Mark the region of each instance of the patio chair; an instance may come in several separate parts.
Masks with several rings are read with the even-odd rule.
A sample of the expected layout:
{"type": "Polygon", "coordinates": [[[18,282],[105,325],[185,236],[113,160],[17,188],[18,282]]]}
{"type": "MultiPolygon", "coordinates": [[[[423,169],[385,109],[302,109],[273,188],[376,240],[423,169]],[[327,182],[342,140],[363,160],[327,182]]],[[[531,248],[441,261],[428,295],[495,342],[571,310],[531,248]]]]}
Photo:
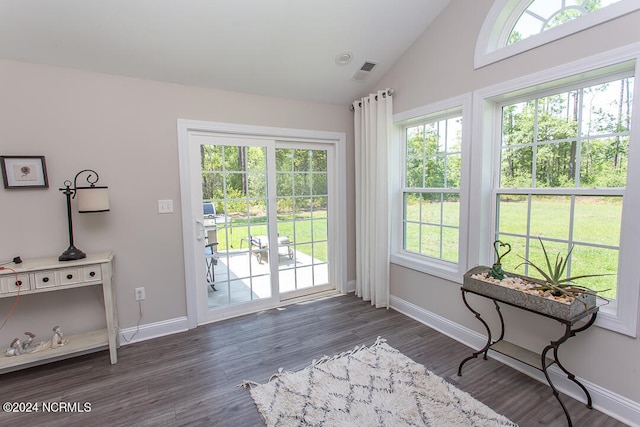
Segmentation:
{"type": "MultiPolygon", "coordinates": [[[[249,239],[241,239],[241,248],[242,246],[242,241],[248,241],[250,248],[256,247],[258,250],[254,252],[258,261],[261,265],[263,261],[268,262],[268,254],[269,242],[267,236],[257,236],[249,235],[249,239]]],[[[287,256],[291,259],[293,259],[293,251],[291,247],[291,239],[287,236],[278,236],[278,248],[283,247],[287,247],[287,256]]]]}
{"type": "Polygon", "coordinates": [[[217,229],[216,228],[207,230],[207,237],[205,247],[205,251],[207,274],[207,281],[213,292],[218,290],[215,287],[215,267],[218,261],[219,255],[217,251],[218,244],[217,237],[217,229]]]}

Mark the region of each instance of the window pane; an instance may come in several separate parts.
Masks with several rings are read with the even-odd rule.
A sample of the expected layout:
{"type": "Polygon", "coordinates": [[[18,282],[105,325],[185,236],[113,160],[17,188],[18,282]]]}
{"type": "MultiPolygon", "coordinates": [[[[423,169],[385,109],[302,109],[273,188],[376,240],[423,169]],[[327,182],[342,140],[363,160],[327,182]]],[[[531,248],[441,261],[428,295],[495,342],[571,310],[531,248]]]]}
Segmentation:
{"type": "Polygon", "coordinates": [[[447,152],[452,153],[461,152],[462,132],[462,119],[459,117],[455,118],[447,120],[447,152]]]}
{"type": "Polygon", "coordinates": [[[442,195],[438,193],[430,193],[426,194],[423,194],[421,208],[421,223],[441,224],[441,213],[442,205],[441,201],[442,195]]]}
{"type": "Polygon", "coordinates": [[[423,176],[424,168],[424,164],[422,159],[414,158],[416,159],[410,159],[407,161],[406,182],[406,186],[412,188],[416,188],[423,187],[424,183],[423,176]]]}
{"type": "Polygon", "coordinates": [[[572,251],[570,277],[589,274],[608,274],[605,276],[594,277],[575,280],[576,283],[594,290],[602,291],[597,294],[610,299],[616,299],[616,291],[618,264],[618,250],[586,246],[580,245],[576,245],[572,251]]]}
{"type": "MultiPolygon", "coordinates": [[[[445,193],[443,196],[442,223],[443,225],[447,225],[457,227],[459,226],[460,204],[460,198],[459,194],[455,193],[445,193]]],[[[456,241],[456,251],[457,249],[457,239],[456,241]]]]}
{"type": "Polygon", "coordinates": [[[293,216],[293,207],[294,205],[293,198],[282,197],[277,199],[276,203],[277,209],[277,214],[286,217],[293,216]]]}
{"type": "MultiPolygon", "coordinates": [[[[312,241],[311,228],[311,221],[307,220],[298,219],[295,221],[294,228],[295,240],[296,246],[303,243],[307,243],[312,241]]],[[[310,249],[306,253],[309,255],[311,255],[310,249]]]]}
{"type": "MultiPolygon", "coordinates": [[[[537,238],[531,238],[529,241],[529,251],[527,259],[543,271],[547,272],[547,262],[545,257],[545,253],[540,242],[537,238]]],[[[543,240],[544,247],[552,265],[553,266],[557,257],[559,256],[565,259],[569,249],[568,243],[564,242],[558,242],[543,240]]],[[[528,266],[527,275],[542,279],[545,277],[532,266],[528,266]]]]}
{"type": "Polygon", "coordinates": [[[317,242],[318,241],[326,241],[328,237],[328,224],[326,219],[316,219],[312,221],[313,233],[313,240],[317,242]]]}
{"type": "Polygon", "coordinates": [[[266,176],[263,172],[262,174],[256,173],[250,173],[247,177],[248,182],[247,184],[248,190],[248,194],[250,198],[258,198],[262,196],[266,193],[266,176]]]}
{"type": "Polygon", "coordinates": [[[576,147],[576,141],[569,142],[538,145],[536,153],[536,180],[535,187],[544,188],[571,187],[575,187],[576,147]]]}
{"type": "Polygon", "coordinates": [[[313,195],[327,195],[327,173],[314,173],[312,176],[313,181],[312,190],[313,195]]]}
{"type": "Polygon", "coordinates": [[[246,156],[247,154],[246,162],[248,171],[261,172],[265,172],[266,168],[266,149],[263,147],[246,147],[246,156]]]}
{"type": "Polygon", "coordinates": [[[610,138],[598,139],[583,141],[581,150],[580,181],[581,187],[597,187],[601,188],[612,187],[622,187],[626,186],[626,182],[628,161],[627,161],[629,141],[629,137],[614,137],[610,138]]]}
{"type": "Polygon", "coordinates": [[[311,173],[293,173],[294,185],[294,194],[299,196],[300,195],[311,195],[311,173]]]}
{"type": "Polygon", "coordinates": [[[594,136],[606,134],[625,133],[629,131],[630,126],[631,106],[634,82],[633,78],[620,79],[621,80],[593,86],[584,89],[582,113],[584,123],[582,127],[582,133],[586,136],[594,136]]]}
{"type": "Polygon", "coordinates": [[[316,172],[323,172],[327,171],[327,150],[311,150],[312,162],[312,170],[316,172]]]}
{"type": "Polygon", "coordinates": [[[528,188],[533,186],[532,181],[532,146],[517,148],[503,150],[502,155],[502,161],[500,186],[503,188],[528,188]]]}
{"type": "Polygon", "coordinates": [[[311,199],[312,207],[313,210],[312,215],[315,218],[326,218],[327,216],[328,200],[328,196],[318,197],[316,196],[311,199]]]}
{"type": "Polygon", "coordinates": [[[404,220],[413,221],[420,221],[420,207],[421,195],[418,193],[404,193],[404,220]]]}
{"type": "Polygon", "coordinates": [[[423,255],[430,256],[436,258],[441,258],[440,243],[440,232],[441,228],[437,226],[423,225],[421,227],[421,252],[423,255]]]}
{"type": "Polygon", "coordinates": [[[581,197],[576,197],[574,219],[573,240],[577,242],[590,243],[618,247],[620,242],[620,238],[622,211],[622,197],[617,197],[583,196],[581,197]]]}
{"type": "Polygon", "coordinates": [[[289,149],[276,149],[276,171],[291,171],[292,169],[293,150],[289,149]]]}
{"type": "Polygon", "coordinates": [[[327,243],[326,241],[324,242],[317,242],[313,244],[313,263],[327,262],[327,243]]]}
{"type": "Polygon", "coordinates": [[[444,183],[445,165],[444,156],[431,156],[426,159],[425,170],[425,181],[424,186],[428,188],[444,188],[444,183]]]}
{"type": "Polygon", "coordinates": [[[446,161],[446,188],[460,188],[461,168],[461,155],[459,154],[447,156],[446,161]]]}
{"type": "Polygon", "coordinates": [[[569,232],[571,205],[571,198],[567,196],[533,196],[531,199],[531,215],[530,236],[537,237],[560,239],[568,241],[569,237],[569,232]]]}
{"type": "Polygon", "coordinates": [[[528,197],[519,195],[500,195],[498,198],[498,215],[499,233],[508,233],[513,234],[526,235],[528,220],[528,197]]]}
{"type": "Polygon", "coordinates": [[[406,148],[407,158],[417,157],[422,158],[424,154],[424,126],[408,127],[406,131],[407,136],[406,143],[406,148]]]}
{"type": "Polygon", "coordinates": [[[439,126],[438,122],[434,122],[425,125],[425,155],[432,155],[437,154],[441,152],[440,147],[440,141],[439,126]]]}
{"type": "Polygon", "coordinates": [[[420,253],[420,225],[417,223],[405,223],[404,230],[404,249],[408,251],[416,253],[420,253]]]}
{"type": "Polygon", "coordinates": [[[244,169],[241,161],[244,157],[244,147],[227,146],[223,146],[224,160],[224,169],[227,171],[232,171],[239,172],[244,171],[244,169]]]}
{"type": "Polygon", "coordinates": [[[276,195],[279,196],[287,196],[292,194],[293,182],[293,175],[290,173],[276,173],[276,184],[277,188],[276,195]]]}
{"type": "Polygon", "coordinates": [[[578,94],[576,90],[572,92],[558,94],[538,99],[537,135],[535,139],[539,142],[568,139],[576,139],[578,126],[577,127],[578,94]]]}
{"type": "Polygon", "coordinates": [[[244,197],[246,194],[244,190],[246,187],[246,175],[243,173],[227,173],[224,177],[225,181],[225,185],[227,190],[227,197],[231,196],[234,197],[244,197]]]}
{"type": "Polygon", "coordinates": [[[532,36],[539,33],[542,26],[542,22],[528,14],[523,14],[516,23],[510,35],[509,40],[507,44],[509,45],[532,36]]]}
{"type": "Polygon", "coordinates": [[[223,194],[223,177],[221,173],[215,173],[204,172],[202,175],[202,185],[203,199],[208,200],[217,198],[221,198],[223,194]]]}
{"type": "Polygon", "coordinates": [[[203,171],[222,171],[222,146],[206,145],[201,145],[201,160],[202,164],[201,166],[203,171]]]}
{"type": "Polygon", "coordinates": [[[528,144],[533,144],[534,127],[533,114],[535,110],[535,101],[518,103],[503,107],[502,136],[502,145],[506,146],[528,144]]]}
{"type": "Polygon", "coordinates": [[[293,155],[294,171],[303,172],[310,171],[311,167],[311,150],[295,149],[297,150],[293,150],[293,155]]]}
{"type": "Polygon", "coordinates": [[[442,259],[454,262],[458,262],[458,255],[459,229],[457,228],[444,227],[442,230],[442,259]]]}
{"type": "MultiPolygon", "coordinates": [[[[522,265],[523,261],[521,257],[526,258],[526,247],[527,239],[498,234],[498,240],[511,245],[511,250],[501,261],[502,267],[504,271],[523,275],[526,275],[526,268],[522,265]]],[[[504,255],[507,249],[505,248],[500,248],[499,254],[504,255]]],[[[494,255],[494,262],[498,259],[494,255]]]]}

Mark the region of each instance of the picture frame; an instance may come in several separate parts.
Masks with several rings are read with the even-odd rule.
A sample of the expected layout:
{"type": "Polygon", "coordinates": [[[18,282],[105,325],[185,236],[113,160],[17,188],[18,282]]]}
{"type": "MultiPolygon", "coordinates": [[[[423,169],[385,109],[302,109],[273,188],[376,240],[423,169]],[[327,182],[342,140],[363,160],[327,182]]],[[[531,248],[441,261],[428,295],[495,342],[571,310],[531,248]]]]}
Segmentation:
{"type": "Polygon", "coordinates": [[[0,156],[0,164],[2,172],[4,187],[6,189],[41,189],[48,188],[48,181],[45,158],[44,156],[0,156]]]}

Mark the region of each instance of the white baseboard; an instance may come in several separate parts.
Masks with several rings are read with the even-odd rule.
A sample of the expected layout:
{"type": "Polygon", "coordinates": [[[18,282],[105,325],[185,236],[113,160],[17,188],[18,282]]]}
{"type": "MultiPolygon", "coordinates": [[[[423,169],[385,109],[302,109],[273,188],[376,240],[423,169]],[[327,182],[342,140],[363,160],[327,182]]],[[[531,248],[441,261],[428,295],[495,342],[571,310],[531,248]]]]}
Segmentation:
{"type": "MultiPolygon", "coordinates": [[[[486,336],[451,321],[434,313],[428,311],[400,298],[391,295],[390,304],[392,308],[474,349],[481,349],[486,343],[486,336]]],[[[631,426],[640,427],[640,404],[581,378],[576,377],[588,390],[592,398],[594,408],[614,418],[631,426]]],[[[586,402],[583,392],[571,381],[567,378],[559,368],[552,366],[548,371],[553,383],[560,392],[582,402],[586,402]]],[[[541,371],[495,352],[489,351],[488,356],[525,374],[547,385],[546,379],[541,371]]]]}
{"type": "Polygon", "coordinates": [[[119,341],[121,345],[125,345],[173,334],[189,330],[187,317],[178,317],[180,318],[171,319],[159,322],[119,330],[119,341]]]}

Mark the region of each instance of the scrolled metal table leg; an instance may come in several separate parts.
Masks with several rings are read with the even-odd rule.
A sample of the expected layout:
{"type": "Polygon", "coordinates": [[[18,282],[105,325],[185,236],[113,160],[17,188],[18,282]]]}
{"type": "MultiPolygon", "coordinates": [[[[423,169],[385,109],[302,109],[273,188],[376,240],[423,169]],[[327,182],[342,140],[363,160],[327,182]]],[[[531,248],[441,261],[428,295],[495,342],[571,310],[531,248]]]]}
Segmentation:
{"type": "Polygon", "coordinates": [[[480,313],[473,309],[468,303],[466,299],[466,293],[463,288],[462,295],[463,301],[465,305],[484,326],[487,332],[487,342],[483,348],[475,352],[470,356],[466,358],[461,362],[459,366],[457,375],[460,376],[462,375],[462,369],[465,363],[475,358],[479,355],[484,353],[484,359],[486,359],[487,352],[491,344],[491,331],[488,325],[481,317],[480,313]]]}
{"type": "MultiPolygon", "coordinates": [[[[589,392],[585,386],[576,378],[574,374],[564,367],[559,360],[558,353],[559,345],[554,348],[554,358],[555,362],[558,366],[567,376],[567,378],[573,382],[581,388],[585,395],[587,402],[586,404],[587,408],[592,409],[592,399],[589,392]]],[[[596,320],[597,312],[591,314],[591,316],[587,323],[581,327],[574,330],[572,330],[570,325],[566,325],[570,330],[566,332],[570,335],[567,338],[575,336],[576,334],[585,330],[592,326],[596,320]]]]}
{"type": "Polygon", "coordinates": [[[566,407],[560,398],[559,392],[554,385],[547,371],[548,367],[546,362],[547,358],[547,353],[553,348],[554,359],[554,363],[558,364],[557,355],[557,349],[559,345],[567,340],[571,335],[571,329],[570,325],[566,325],[566,332],[564,336],[557,341],[553,341],[548,345],[546,346],[541,354],[541,362],[542,370],[555,398],[559,403],[565,414],[569,427],[573,426],[569,413],[566,407]]]}

